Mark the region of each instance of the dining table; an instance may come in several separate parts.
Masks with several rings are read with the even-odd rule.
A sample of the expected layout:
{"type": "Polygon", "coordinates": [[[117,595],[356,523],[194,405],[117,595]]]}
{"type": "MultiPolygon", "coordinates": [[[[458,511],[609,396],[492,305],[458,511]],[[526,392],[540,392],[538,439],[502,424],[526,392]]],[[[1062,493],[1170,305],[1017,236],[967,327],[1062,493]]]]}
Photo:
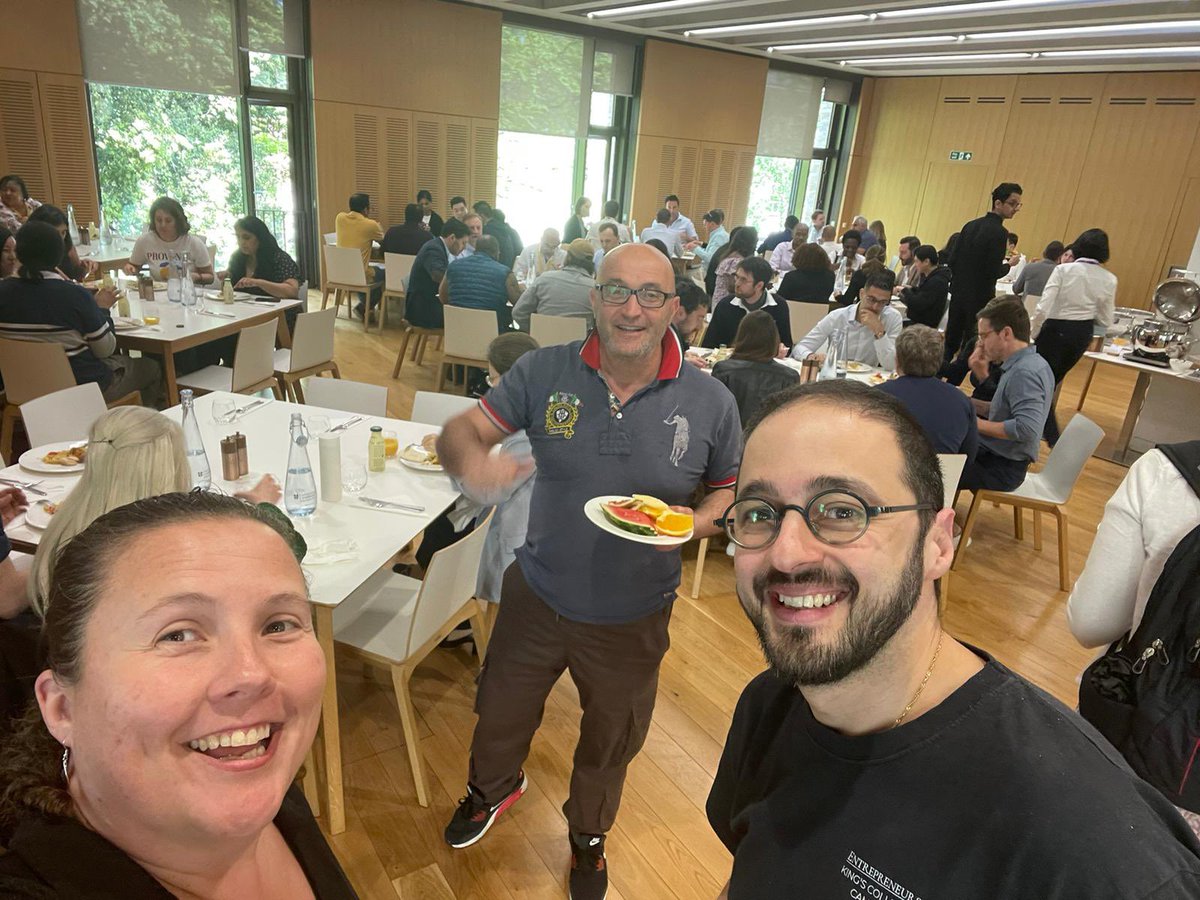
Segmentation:
{"type": "Polygon", "coordinates": [[[112,309],[118,349],[135,350],[161,357],[168,403],[179,404],[175,355],[181,351],[237,333],[244,328],[275,319],[277,323],[277,342],[284,347],[291,347],[291,336],[286,320],[287,310],[304,306],[300,299],[275,300],[239,292],[234,303],[225,304],[218,290],[197,287],[197,303],[192,307],[169,301],[166,288],[155,288],[153,301],[140,299],[134,290],[129,290],[129,317],[116,316],[117,306],[112,309]],[[158,323],[151,325],[145,323],[145,316],[159,317],[158,323]]]}
{"type": "MultiPolygon", "coordinates": [[[[341,436],[340,449],[343,473],[357,466],[366,483],[356,492],[343,490],[340,500],[327,500],[320,484],[320,444],[315,433],[306,445],[320,500],[311,515],[289,517],[309,547],[302,565],[309,590],[315,630],[326,664],[320,731],[315,747],[317,777],[304,785],[314,806],[327,814],[328,830],[334,835],[346,830],[333,626],[334,610],[378,572],[390,565],[395,556],[461,496],[451,479],[441,471],[416,470],[400,463],[399,457],[387,459],[382,472],[367,472],[367,444],[372,424],[394,433],[401,448],[441,429],[422,423],[365,415],[247,395],[215,392],[195,398],[194,407],[212,477],[211,490],[230,494],[250,490],[264,474],[272,474],[284,487],[289,463],[291,416],[300,412],[310,433],[334,431],[341,436]],[[249,474],[233,481],[222,480],[220,440],[236,433],[245,436],[249,474]],[[366,498],[411,507],[371,506],[366,498]]],[[[31,485],[26,491],[29,501],[61,502],[80,481],[80,472],[54,474],[30,471],[19,463],[0,470],[0,480],[31,485]]],[[[16,550],[35,552],[42,530],[29,524],[27,514],[13,520],[5,529],[16,550]]],[[[175,405],[162,413],[180,423],[183,409],[175,405]]]]}
{"type": "Polygon", "coordinates": [[[76,245],[76,251],[81,261],[86,262],[95,262],[99,267],[101,273],[114,269],[119,269],[130,261],[130,257],[134,244],[134,239],[121,237],[114,240],[85,244],[76,245]]]}

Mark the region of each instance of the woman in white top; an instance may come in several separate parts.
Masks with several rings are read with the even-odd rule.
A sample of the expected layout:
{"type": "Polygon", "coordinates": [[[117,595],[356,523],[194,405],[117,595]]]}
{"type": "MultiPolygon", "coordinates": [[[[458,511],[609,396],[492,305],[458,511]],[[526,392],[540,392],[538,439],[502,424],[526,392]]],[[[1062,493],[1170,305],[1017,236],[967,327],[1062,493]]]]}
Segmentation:
{"type": "MultiPolygon", "coordinates": [[[[1110,258],[1108,235],[1102,229],[1089,229],[1081,234],[1072,245],[1073,261],[1057,266],[1048,279],[1032,319],[1032,328],[1038,353],[1044,357],[1053,371],[1056,388],[1084,354],[1092,340],[1094,323],[1106,328],[1113,323],[1117,284],[1117,277],[1102,266],[1110,258]]],[[[1060,434],[1053,407],[1046,421],[1044,437],[1052,448],[1060,434]]]]}
{"type": "Polygon", "coordinates": [[[165,196],[157,198],[149,209],[149,229],[138,237],[130,254],[130,261],[124,268],[127,274],[136,274],[143,264],[150,264],[151,268],[167,263],[173,256],[187,253],[193,268],[193,280],[201,285],[214,283],[214,271],[207,247],[200,237],[190,233],[190,224],[182,207],[176,200],[165,196]]]}

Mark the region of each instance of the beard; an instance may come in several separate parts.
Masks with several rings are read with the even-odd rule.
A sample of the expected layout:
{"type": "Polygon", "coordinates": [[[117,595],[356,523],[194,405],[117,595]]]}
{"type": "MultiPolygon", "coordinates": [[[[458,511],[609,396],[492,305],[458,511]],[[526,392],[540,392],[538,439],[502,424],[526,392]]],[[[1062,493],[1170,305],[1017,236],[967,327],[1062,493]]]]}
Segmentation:
{"type": "Polygon", "coordinates": [[[918,540],[894,584],[877,592],[861,594],[858,580],[846,567],[816,568],[788,576],[772,568],[753,576],[749,597],[738,584],[739,600],[756,630],[765,656],[773,671],[787,683],[803,686],[827,685],[843,680],[870,662],[909,619],[919,598],[923,578],[922,541],[918,540]],[[767,585],[835,585],[847,595],[843,601],[849,608],[845,623],[830,643],[819,643],[814,629],[804,626],[778,624],[767,608],[767,585]]]}
{"type": "Polygon", "coordinates": [[[617,328],[615,323],[603,318],[599,309],[594,309],[595,325],[607,354],[614,358],[630,360],[642,359],[656,351],[661,343],[665,329],[648,328],[643,334],[643,340],[631,346],[623,346],[617,343],[618,336],[622,334],[617,328]]]}

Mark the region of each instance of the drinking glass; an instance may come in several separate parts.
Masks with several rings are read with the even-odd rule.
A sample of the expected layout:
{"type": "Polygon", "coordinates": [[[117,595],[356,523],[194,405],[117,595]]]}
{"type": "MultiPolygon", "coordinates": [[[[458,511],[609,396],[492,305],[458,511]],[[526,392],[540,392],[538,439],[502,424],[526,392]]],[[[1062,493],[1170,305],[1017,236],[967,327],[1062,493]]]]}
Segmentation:
{"type": "Polygon", "coordinates": [[[361,458],[348,458],[343,460],[342,467],[342,486],[344,491],[351,494],[359,493],[366,485],[368,475],[366,462],[361,458]]]}
{"type": "Polygon", "coordinates": [[[314,436],[318,436],[327,432],[330,428],[330,418],[324,415],[311,415],[306,417],[306,424],[310,435],[314,436]]]}
{"type": "Polygon", "coordinates": [[[395,458],[398,452],[399,446],[398,437],[396,432],[391,430],[384,430],[383,434],[385,445],[385,457],[389,459],[395,458]]]}
{"type": "Polygon", "coordinates": [[[235,411],[237,407],[236,401],[232,398],[215,398],[211,404],[211,414],[214,422],[218,424],[228,424],[234,421],[235,417],[235,411]]]}

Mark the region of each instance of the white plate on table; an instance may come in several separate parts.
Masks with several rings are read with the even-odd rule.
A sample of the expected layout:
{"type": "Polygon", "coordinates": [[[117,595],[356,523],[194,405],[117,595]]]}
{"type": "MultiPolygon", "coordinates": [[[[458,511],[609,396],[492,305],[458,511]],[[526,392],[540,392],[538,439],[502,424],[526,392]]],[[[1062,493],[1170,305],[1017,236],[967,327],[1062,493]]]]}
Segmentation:
{"type": "Polygon", "coordinates": [[[404,455],[410,448],[415,447],[422,449],[419,444],[414,445],[410,445],[398,452],[397,457],[401,464],[413,470],[425,472],[445,472],[444,468],[441,464],[418,460],[408,459],[404,455]]]}
{"type": "Polygon", "coordinates": [[[606,502],[617,500],[624,500],[629,498],[619,495],[602,495],[591,499],[585,503],[584,508],[585,517],[600,529],[620,538],[639,543],[655,546],[668,547],[681,545],[691,539],[693,532],[689,531],[686,536],[674,537],[659,535],[654,536],[640,535],[618,528],[607,519],[601,507],[606,502]]]}
{"type": "Polygon", "coordinates": [[[112,320],[115,331],[120,332],[136,330],[145,326],[144,320],[137,318],[114,316],[112,320]]]}
{"type": "Polygon", "coordinates": [[[39,530],[43,530],[47,528],[51,521],[52,515],[48,509],[46,503],[38,502],[29,506],[26,512],[26,524],[35,529],[39,530]]]}
{"type": "MultiPolygon", "coordinates": [[[[203,292],[205,299],[211,301],[222,302],[224,298],[222,292],[209,290],[203,292]]],[[[266,299],[257,297],[246,292],[234,291],[232,296],[235,301],[241,301],[259,299],[266,299]]]]}
{"type": "Polygon", "coordinates": [[[875,367],[856,361],[848,361],[845,365],[847,373],[863,374],[875,372],[875,367]]]}
{"type": "Polygon", "coordinates": [[[21,468],[31,472],[43,474],[65,474],[82,472],[85,464],[81,462],[73,466],[56,465],[43,462],[43,457],[51,451],[65,450],[71,447],[76,447],[86,443],[82,441],[69,441],[49,444],[30,449],[21,455],[18,461],[21,468]]]}

